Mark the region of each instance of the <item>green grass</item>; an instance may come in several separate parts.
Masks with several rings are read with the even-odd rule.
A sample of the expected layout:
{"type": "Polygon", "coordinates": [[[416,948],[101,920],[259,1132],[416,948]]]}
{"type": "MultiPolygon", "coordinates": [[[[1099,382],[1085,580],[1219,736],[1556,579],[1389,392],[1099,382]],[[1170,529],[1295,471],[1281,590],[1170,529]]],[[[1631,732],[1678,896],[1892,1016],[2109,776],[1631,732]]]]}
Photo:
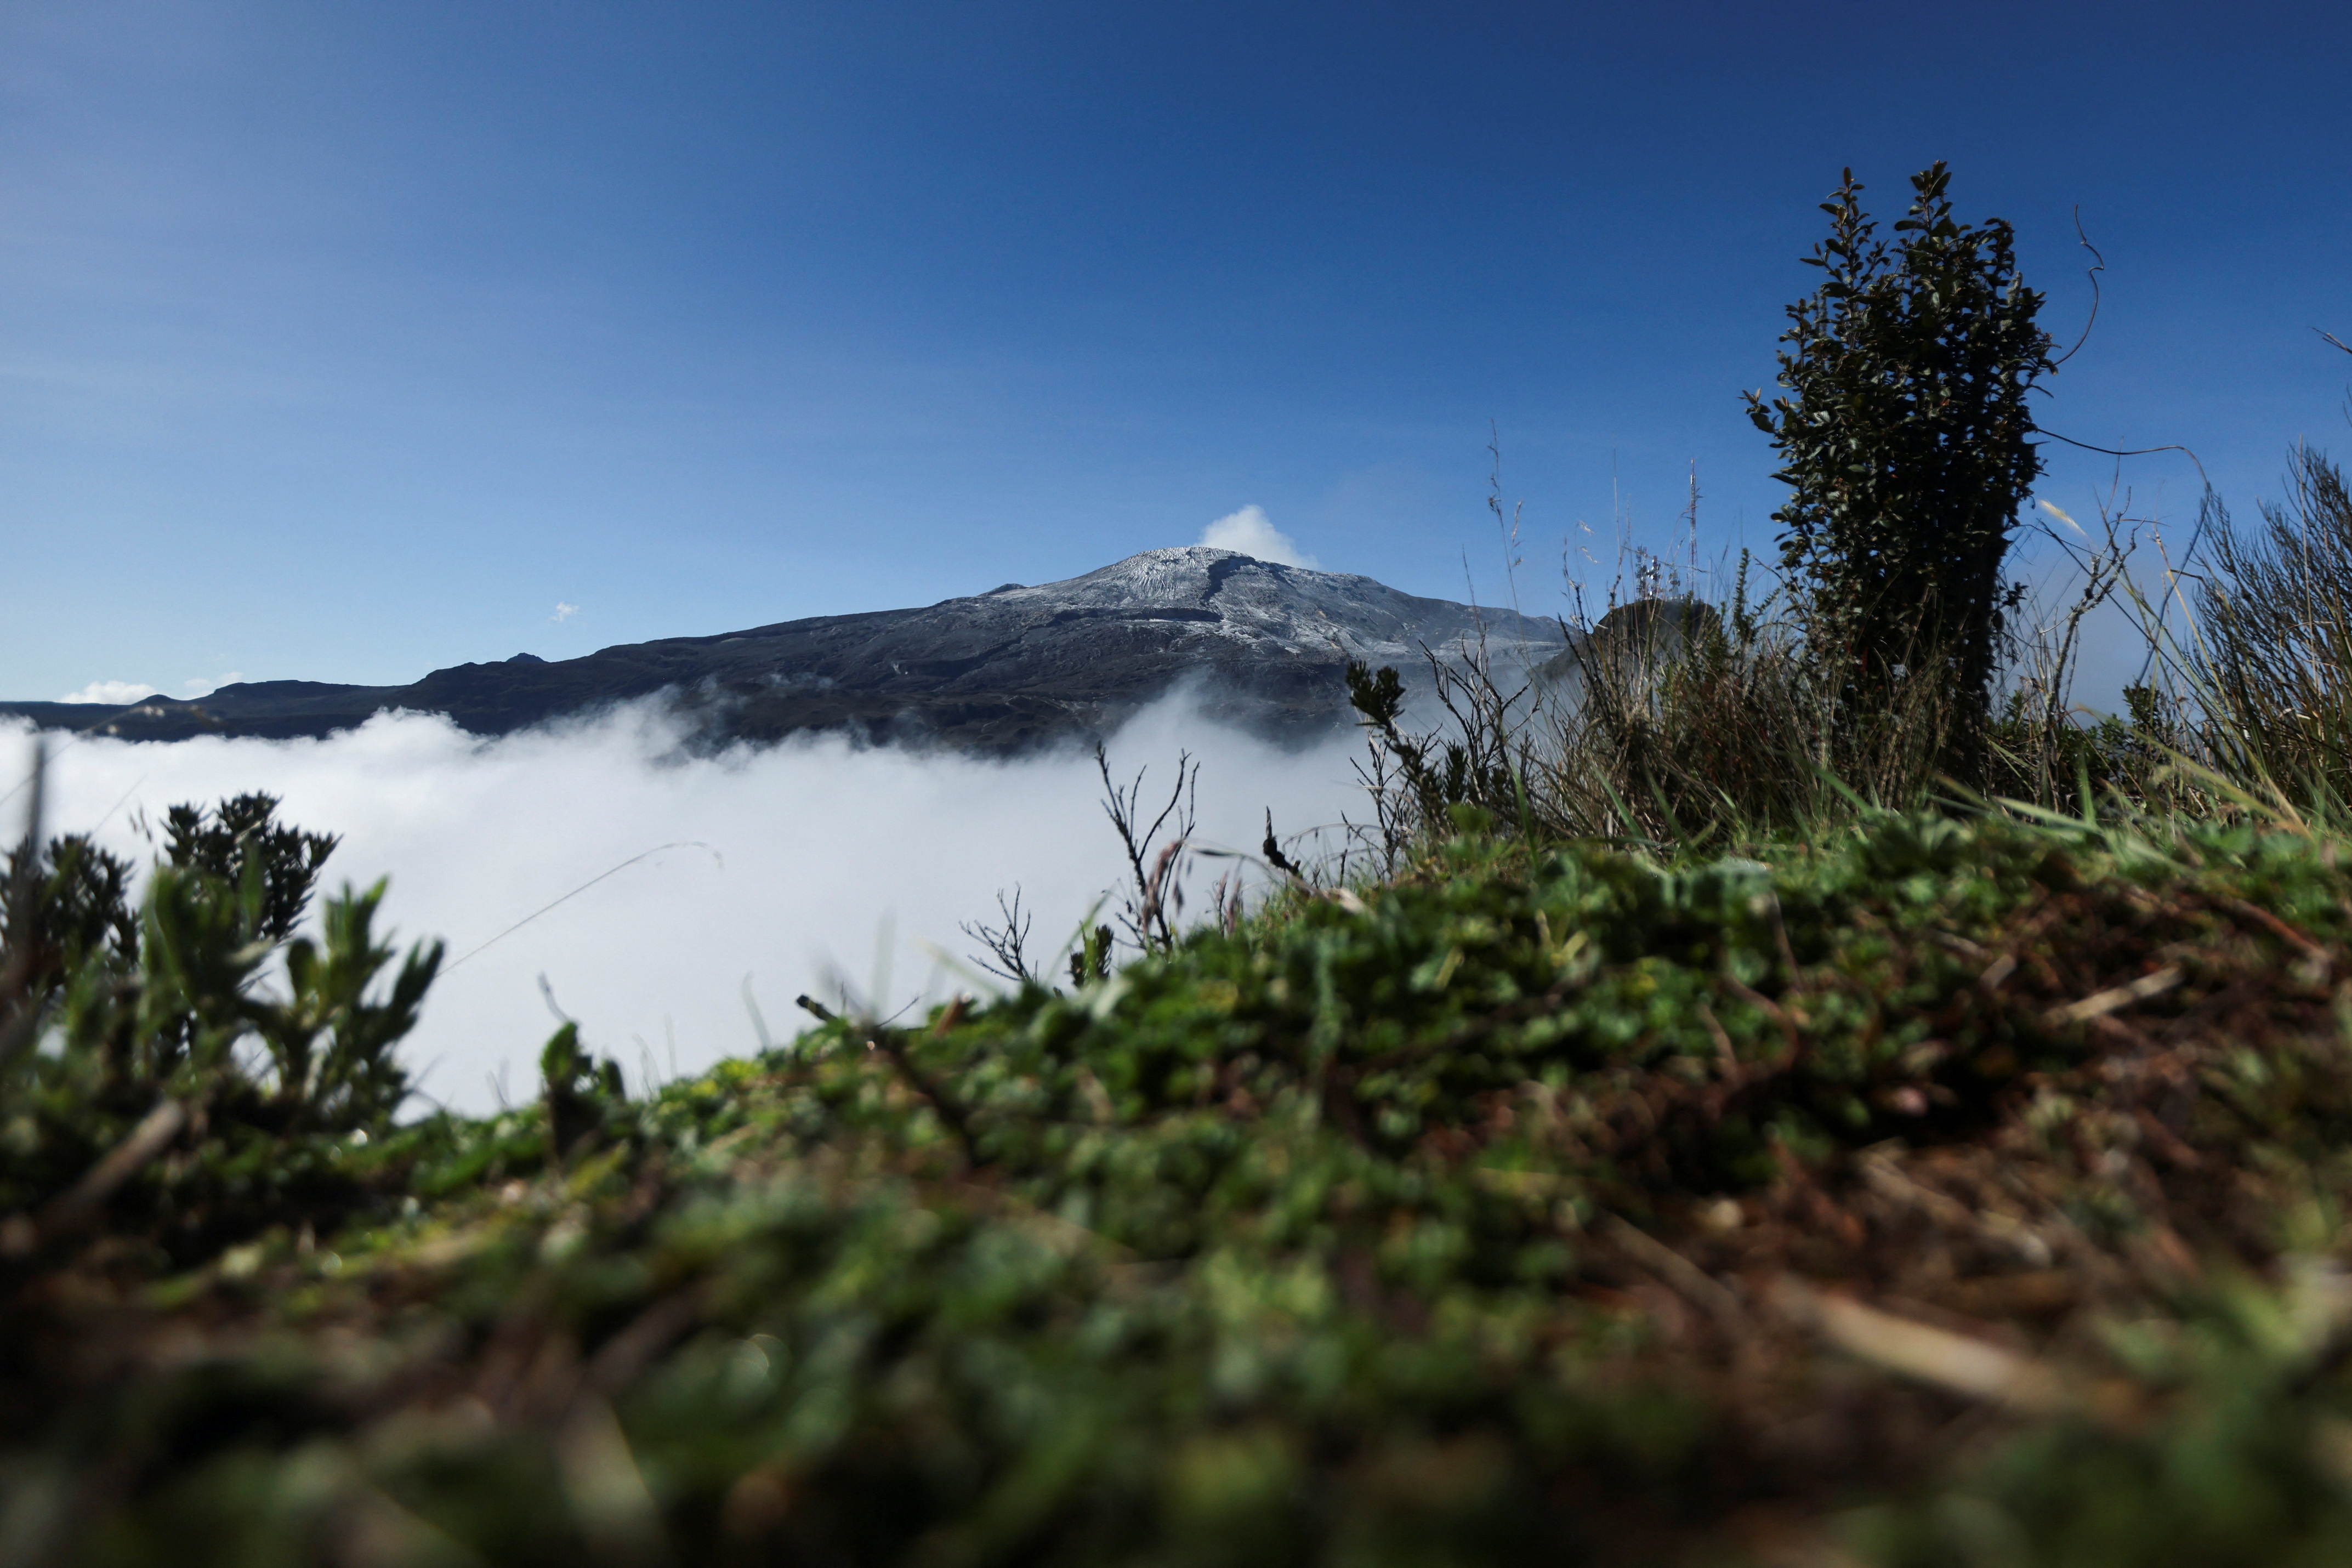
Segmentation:
{"type": "Polygon", "coordinates": [[[228,1148],[158,1160],[122,1188],[108,1234],[11,1261],[0,1447],[0,1560],[79,1563],[2340,1563],[2352,1549],[2352,1303],[2340,1282],[2352,1081],[2343,1022],[2352,896],[2336,842],[2242,827],[1877,816],[1808,847],[1671,868],[1618,847],[1518,848],[1470,814],[1397,880],[1349,900],[1305,895],[1066,995],[1039,990],[892,1031],[835,1019],[782,1050],[629,1102],[559,1049],[552,1108],[300,1138],[339,1197],[327,1224],[288,1195],[276,1221],[191,1254],[186,1205],[236,1197],[228,1148]]]}

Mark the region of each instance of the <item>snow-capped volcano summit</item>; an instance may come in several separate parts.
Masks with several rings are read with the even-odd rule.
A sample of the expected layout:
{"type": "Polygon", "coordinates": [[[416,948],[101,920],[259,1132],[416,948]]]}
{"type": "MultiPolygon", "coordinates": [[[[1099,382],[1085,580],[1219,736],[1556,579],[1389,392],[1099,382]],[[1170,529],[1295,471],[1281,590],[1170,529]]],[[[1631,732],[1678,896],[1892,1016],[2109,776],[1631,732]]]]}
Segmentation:
{"type": "Polygon", "coordinates": [[[327,734],[388,708],[445,712],[473,731],[496,734],[614,701],[666,692],[708,742],[771,741],[801,731],[853,728],[877,738],[926,737],[995,752],[1105,730],[1181,681],[1195,681],[1209,710],[1261,731],[1306,739],[1346,720],[1344,666],[1352,659],[1409,670],[1429,651],[1452,658],[1481,647],[1498,661],[1528,667],[1561,649],[1559,625],[1401,593],[1367,577],[1284,565],[1219,548],[1198,545],[1145,552],[1076,578],[1031,587],[1013,584],[922,608],[815,617],[726,634],[621,646],[567,661],[515,660],[445,668],[407,687],[378,688],[279,681],[226,686],[195,704],[149,700],[111,717],[88,704],[0,704],[47,724],[108,722],[121,735],[168,738],[206,731],[285,736],[327,734]]]}
{"type": "MultiPolygon", "coordinates": [[[[1517,645],[1528,640],[1558,646],[1559,631],[1512,616],[1400,593],[1367,577],[1282,564],[1206,545],[1145,551],[1085,575],[1035,587],[1008,584],[982,597],[992,607],[1043,612],[1051,616],[1090,611],[1199,626],[1199,637],[1228,638],[1244,644],[1269,642],[1292,654],[1324,654],[1338,647],[1349,658],[1372,661],[1418,658],[1423,645],[1456,654],[1482,637],[1517,645]]],[[[942,611],[979,601],[951,600],[932,608],[942,611]]]]}

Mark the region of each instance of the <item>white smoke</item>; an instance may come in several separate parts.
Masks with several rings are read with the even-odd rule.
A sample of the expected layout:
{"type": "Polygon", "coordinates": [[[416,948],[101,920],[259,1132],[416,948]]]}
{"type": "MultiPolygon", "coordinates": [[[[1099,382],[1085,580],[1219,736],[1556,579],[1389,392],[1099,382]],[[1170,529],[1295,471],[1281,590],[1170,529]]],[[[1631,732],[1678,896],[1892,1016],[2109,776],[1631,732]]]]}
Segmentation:
{"type": "MultiPolygon", "coordinates": [[[[90,739],[50,747],[48,831],[86,831],[143,865],[154,850],[137,830],[171,805],[258,789],[281,796],[280,820],[342,836],[325,882],[391,880],[382,914],[403,936],[446,938],[449,962],[404,1054],[434,1100],[475,1111],[535,1092],[537,1051],[554,1026],[538,977],[593,1047],[623,1061],[633,1088],[757,1049],[744,977],[774,1037],[786,1040],[808,1021],[793,1004],[803,990],[833,1001],[830,973],[889,1006],[979,987],[975,975],[939,963],[925,943],[960,959],[973,948],[958,923],[996,917],[996,892],[1022,888],[1033,959],[1048,963],[1121,872],[1092,755],[1067,752],[1007,763],[812,739],[705,760],[679,760],[675,734],[647,709],[635,707],[594,721],[482,742],[437,717],[387,715],[327,741],[194,740],[163,744],[90,739]]],[[[1352,740],[1291,753],[1201,720],[1189,703],[1171,699],[1138,716],[1108,747],[1120,783],[1148,766],[1144,795],[1164,802],[1181,748],[1201,760],[1199,843],[1255,852],[1268,807],[1285,835],[1365,811],[1349,768],[1352,740]]],[[[1213,878],[1237,862],[1202,859],[1192,879],[1197,913],[1213,878]]]]}
{"type": "Polygon", "coordinates": [[[1230,550],[1268,562],[1309,569],[1320,569],[1317,558],[1301,551],[1295,541],[1276,528],[1262,507],[1251,503],[1206,525],[1200,542],[1206,546],[1230,550]]]}

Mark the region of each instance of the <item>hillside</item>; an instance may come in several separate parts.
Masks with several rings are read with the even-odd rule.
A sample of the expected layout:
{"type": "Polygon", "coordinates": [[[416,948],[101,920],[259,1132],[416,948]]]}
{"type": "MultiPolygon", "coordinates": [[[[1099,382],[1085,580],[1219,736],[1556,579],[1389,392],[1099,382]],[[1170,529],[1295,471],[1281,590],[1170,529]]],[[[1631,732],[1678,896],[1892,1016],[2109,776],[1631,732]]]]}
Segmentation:
{"type": "Polygon", "coordinates": [[[2341,844],[2252,827],[1885,816],[1756,858],[1678,865],[1602,846],[1515,849],[1465,810],[1457,834],[1384,887],[1310,890],[1075,989],[955,1006],[898,1027],[836,1018],[769,1054],[631,1101],[561,1034],[542,1102],[481,1121],[442,1118],[373,1135],[212,1127],[121,1179],[102,1238],[23,1218],[37,1193],[11,1188],[0,1535],[9,1562],[1118,1563],[2323,1564],[2352,1555],[2352,1299],[2337,1263],[2352,1085],[2341,1008],[2352,971],[2352,900],[2341,844]]]}
{"type": "Polygon", "coordinates": [[[1402,593],[1365,577],[1286,566],[1198,545],[1144,552],[1074,579],[1036,586],[1012,584],[921,608],[813,617],[729,633],[611,647],[575,659],[547,661],[530,656],[439,669],[407,686],[368,687],[293,680],[231,684],[194,702],[152,699],[116,710],[81,704],[0,702],[0,709],[47,728],[90,728],[132,739],[173,740],[208,732],[282,738],[325,735],[389,709],[445,713],[471,732],[493,736],[620,701],[664,694],[705,743],[767,742],[803,731],[850,730],[877,741],[928,741],[989,752],[1013,752],[1047,740],[1105,735],[1140,707],[1182,682],[1196,682],[1211,715],[1276,738],[1318,739],[1347,721],[1346,662],[1416,666],[1425,647],[1448,657],[1484,646],[1500,659],[1531,663],[1564,646],[1560,625],[1402,593]]]}

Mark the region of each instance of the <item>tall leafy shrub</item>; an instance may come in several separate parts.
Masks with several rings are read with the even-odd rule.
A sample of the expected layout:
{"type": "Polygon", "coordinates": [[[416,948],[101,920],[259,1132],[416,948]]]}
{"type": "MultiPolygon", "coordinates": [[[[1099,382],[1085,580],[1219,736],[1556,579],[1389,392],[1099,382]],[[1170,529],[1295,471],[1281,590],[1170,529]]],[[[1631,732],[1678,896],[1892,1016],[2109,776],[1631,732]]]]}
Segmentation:
{"type": "Polygon", "coordinates": [[[2019,279],[2011,225],[1998,217],[1972,226],[1955,219],[1942,162],[1912,177],[1915,198],[1892,243],[1879,237],[1850,168],[1829,203],[1830,236],[1801,259],[1826,274],[1815,293],[1790,305],[1778,380],[1787,395],[1744,393],[1753,422],[1772,438],[1790,497],[1773,517],[1782,527],[1782,564],[1806,594],[1809,645],[1836,680],[1841,706],[1864,716],[1890,707],[1900,685],[1926,676],[1941,687],[1934,710],[1951,715],[1949,763],[1973,774],[2005,622],[2019,595],[2002,578],[2019,510],[2042,468],[2026,399],[2037,377],[2053,371],[2050,338],[2035,322],[2043,297],[2019,279]]]}

